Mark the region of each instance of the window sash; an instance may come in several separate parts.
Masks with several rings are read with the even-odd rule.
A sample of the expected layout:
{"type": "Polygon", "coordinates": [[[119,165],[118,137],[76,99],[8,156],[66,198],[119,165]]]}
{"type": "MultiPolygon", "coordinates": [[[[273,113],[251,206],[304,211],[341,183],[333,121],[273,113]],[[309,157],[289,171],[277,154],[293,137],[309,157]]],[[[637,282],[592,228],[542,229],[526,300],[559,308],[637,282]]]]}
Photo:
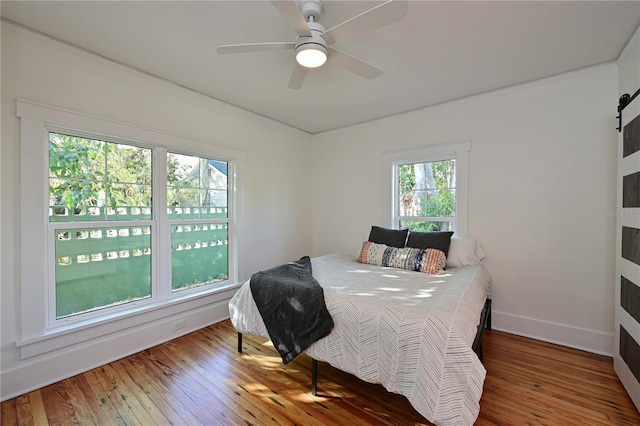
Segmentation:
{"type": "Polygon", "coordinates": [[[228,219],[213,220],[209,219],[196,219],[186,220],[170,220],[169,226],[171,237],[171,244],[170,251],[172,259],[170,277],[171,292],[175,294],[182,294],[192,291],[199,291],[204,286],[215,286],[227,284],[229,277],[229,240],[231,236],[229,230],[229,223],[228,219]],[[217,258],[210,256],[197,258],[193,253],[206,252],[227,258],[226,267],[221,274],[216,266],[217,258]],[[190,260],[188,268],[181,268],[172,260],[181,258],[181,256],[190,260]],[[176,275],[193,279],[193,285],[188,285],[182,280],[182,285],[176,287],[176,275]],[[183,230],[179,232],[173,230],[181,225],[183,230]],[[200,230],[195,230],[194,226],[199,226],[200,230]],[[191,227],[191,231],[187,231],[187,227],[191,227]],[[212,229],[213,225],[217,228],[212,229]]]}
{"type": "Polygon", "coordinates": [[[397,216],[394,218],[398,221],[420,221],[443,222],[455,222],[455,216],[448,216],[444,217],[434,216],[397,216]]]}
{"type": "MultiPolygon", "coordinates": [[[[135,221],[85,222],[53,222],[49,223],[47,232],[49,257],[48,261],[50,274],[47,282],[48,320],[49,328],[83,321],[136,308],[157,300],[154,290],[154,267],[157,257],[154,247],[155,222],[150,220],[135,221]],[[90,230],[103,230],[141,228],[150,228],[149,238],[150,242],[149,247],[150,253],[143,252],[141,256],[150,258],[149,282],[150,280],[149,297],[127,302],[120,301],[112,306],[96,306],[89,310],[81,311],[66,315],[59,315],[58,307],[61,302],[57,297],[59,290],[58,285],[62,284],[56,275],[59,269],[66,268],[78,270],[85,267],[78,264],[78,258],[70,259],[70,265],[61,268],[57,265],[60,255],[56,250],[57,236],[60,231],[81,229],[90,230]]],[[[91,255],[100,252],[104,258],[100,261],[94,261],[89,257],[87,263],[98,271],[108,263],[121,269],[123,262],[128,262],[140,256],[133,254],[133,247],[128,248],[123,246],[120,250],[115,249],[107,250],[103,247],[98,246],[88,250],[79,250],[75,255],[91,255]],[[118,252],[117,259],[110,258],[110,252],[118,252]],[[128,250],[131,259],[126,259],[125,254],[119,252],[128,250]]],[[[129,239],[118,236],[114,240],[124,240],[129,239]]],[[[107,236],[103,235],[103,241],[108,241],[107,236]]],[[[135,235],[130,235],[132,240],[137,239],[135,235]]]]}

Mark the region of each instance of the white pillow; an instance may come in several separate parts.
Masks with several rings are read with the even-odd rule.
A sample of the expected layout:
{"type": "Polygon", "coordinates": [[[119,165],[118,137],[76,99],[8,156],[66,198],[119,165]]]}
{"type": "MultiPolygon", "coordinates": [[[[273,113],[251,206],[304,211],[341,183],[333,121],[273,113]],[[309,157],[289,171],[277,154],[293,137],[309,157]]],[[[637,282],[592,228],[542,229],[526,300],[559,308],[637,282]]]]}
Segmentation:
{"type": "Polygon", "coordinates": [[[481,260],[485,258],[485,254],[477,241],[472,238],[466,238],[452,237],[446,263],[446,268],[451,268],[474,265],[480,264],[481,260]]]}

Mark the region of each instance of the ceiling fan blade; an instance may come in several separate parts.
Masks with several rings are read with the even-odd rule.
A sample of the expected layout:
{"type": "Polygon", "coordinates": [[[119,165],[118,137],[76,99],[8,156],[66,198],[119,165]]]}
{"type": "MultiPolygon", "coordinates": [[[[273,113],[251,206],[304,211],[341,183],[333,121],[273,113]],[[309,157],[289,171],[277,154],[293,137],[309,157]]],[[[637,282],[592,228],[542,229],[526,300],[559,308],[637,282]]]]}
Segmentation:
{"type": "Polygon", "coordinates": [[[336,64],[341,66],[349,71],[366,79],[371,79],[379,76],[383,74],[383,70],[334,48],[328,47],[329,53],[328,60],[336,64]]]}
{"type": "Polygon", "coordinates": [[[390,0],[382,4],[360,14],[324,32],[321,36],[330,44],[336,43],[344,40],[362,35],[400,21],[405,18],[408,10],[408,0],[390,0]]]}
{"type": "Polygon", "coordinates": [[[272,0],[273,5],[276,7],[284,19],[293,30],[300,36],[304,36],[311,37],[312,35],[308,25],[298,6],[294,0],[288,0],[284,1],[272,0]]]}
{"type": "Polygon", "coordinates": [[[307,73],[307,68],[304,67],[296,63],[288,84],[288,89],[299,89],[302,85],[307,73]]]}
{"type": "Polygon", "coordinates": [[[256,52],[280,50],[289,50],[295,48],[295,43],[291,42],[274,42],[272,43],[253,43],[247,44],[225,45],[218,46],[216,50],[218,54],[230,54],[241,53],[256,52]]]}

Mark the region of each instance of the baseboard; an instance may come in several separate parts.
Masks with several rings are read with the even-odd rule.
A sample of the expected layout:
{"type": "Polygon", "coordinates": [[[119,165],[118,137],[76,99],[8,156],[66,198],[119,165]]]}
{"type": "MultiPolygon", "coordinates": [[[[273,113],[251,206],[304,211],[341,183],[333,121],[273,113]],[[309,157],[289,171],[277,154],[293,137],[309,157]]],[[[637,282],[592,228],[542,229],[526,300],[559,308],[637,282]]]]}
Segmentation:
{"type": "Polygon", "coordinates": [[[564,346],[610,357],[613,356],[614,337],[612,333],[607,333],[556,323],[525,317],[505,313],[494,310],[492,312],[492,329],[535,339],[564,346]]]}
{"type": "Polygon", "coordinates": [[[81,373],[141,351],[229,318],[228,298],[218,302],[165,318],[105,336],[93,341],[78,345],[66,350],[59,351],[24,362],[18,367],[2,372],[0,377],[1,389],[1,401],[13,398],[42,387],[81,373]],[[174,331],[175,320],[183,318],[188,326],[174,331]]]}

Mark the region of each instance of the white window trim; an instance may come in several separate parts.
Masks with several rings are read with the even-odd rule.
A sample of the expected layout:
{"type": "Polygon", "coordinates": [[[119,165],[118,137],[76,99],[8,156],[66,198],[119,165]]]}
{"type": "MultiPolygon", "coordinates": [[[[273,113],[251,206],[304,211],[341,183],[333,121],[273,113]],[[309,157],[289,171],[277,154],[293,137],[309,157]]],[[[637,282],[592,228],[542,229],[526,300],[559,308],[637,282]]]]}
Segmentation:
{"type": "MultiPolygon", "coordinates": [[[[242,227],[235,226],[244,220],[243,182],[242,177],[246,153],[229,148],[133,125],[19,99],[16,105],[16,114],[20,118],[21,134],[21,218],[20,222],[21,238],[21,264],[20,295],[21,335],[16,344],[21,350],[22,359],[85,341],[103,335],[213,303],[230,296],[229,291],[238,287],[244,275],[243,252],[244,242],[242,227]],[[213,288],[179,292],[169,299],[161,300],[155,303],[133,304],[129,309],[84,321],[52,328],[48,324],[48,306],[49,276],[51,267],[47,242],[48,222],[48,131],[54,129],[102,137],[106,140],[122,139],[157,148],[160,155],[166,155],[166,149],[188,154],[207,155],[230,162],[228,177],[230,185],[230,210],[236,213],[229,221],[229,236],[234,239],[229,248],[229,278],[226,284],[213,288]]],[[[157,258],[151,274],[157,276],[162,266],[169,262],[157,258]]],[[[170,235],[159,229],[159,240],[170,240],[170,235]]],[[[152,248],[152,254],[159,252],[152,248]]]]}
{"type": "Polygon", "coordinates": [[[398,165],[422,162],[430,162],[455,158],[456,162],[456,215],[454,223],[456,237],[467,237],[468,179],[468,156],[471,146],[471,141],[462,141],[462,142],[438,144],[411,150],[387,152],[383,154],[384,171],[385,175],[384,181],[385,205],[385,222],[388,227],[393,228],[397,221],[398,213],[398,204],[394,201],[398,199],[397,170],[398,165]]]}

